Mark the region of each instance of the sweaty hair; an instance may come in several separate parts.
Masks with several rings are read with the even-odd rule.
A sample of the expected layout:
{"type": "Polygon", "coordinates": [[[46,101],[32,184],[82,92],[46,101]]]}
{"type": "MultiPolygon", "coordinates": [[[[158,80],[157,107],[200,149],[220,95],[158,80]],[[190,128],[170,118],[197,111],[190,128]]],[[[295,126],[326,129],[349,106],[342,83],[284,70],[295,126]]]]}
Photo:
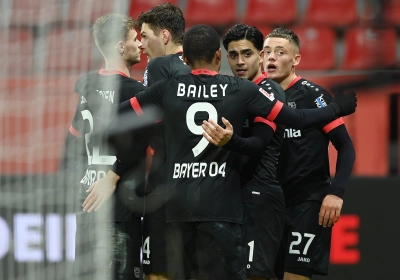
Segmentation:
{"type": "Polygon", "coordinates": [[[291,30],[286,28],[279,27],[281,28],[276,28],[267,35],[265,39],[270,38],[283,38],[289,40],[289,42],[296,46],[300,51],[300,41],[299,37],[291,30]]]}
{"type": "Polygon", "coordinates": [[[119,41],[125,42],[127,39],[129,31],[137,27],[137,23],[130,17],[122,14],[111,13],[102,16],[96,20],[92,27],[93,36],[96,44],[103,55],[108,53],[110,47],[112,47],[119,41]]]}
{"type": "Polygon", "coordinates": [[[245,40],[249,40],[254,46],[257,50],[261,51],[263,47],[263,43],[264,39],[263,35],[259,29],[257,27],[253,26],[249,26],[245,24],[237,24],[234,26],[229,30],[228,31],[223,38],[223,43],[225,50],[228,50],[228,46],[230,42],[234,41],[245,40]]]}
{"type": "Polygon", "coordinates": [[[142,12],[138,19],[139,28],[144,23],[148,24],[150,28],[157,37],[160,34],[161,30],[166,29],[171,33],[172,37],[172,41],[175,43],[182,44],[182,40],[185,29],[185,20],[182,12],[179,7],[174,5],[170,3],[164,3],[158,5],[146,12],[142,12]]]}
{"type": "Polygon", "coordinates": [[[218,33],[214,29],[209,26],[205,25],[195,25],[188,30],[185,34],[183,40],[183,50],[184,54],[190,65],[194,65],[195,63],[200,62],[210,63],[214,58],[215,54],[220,48],[220,39],[218,33]]]}

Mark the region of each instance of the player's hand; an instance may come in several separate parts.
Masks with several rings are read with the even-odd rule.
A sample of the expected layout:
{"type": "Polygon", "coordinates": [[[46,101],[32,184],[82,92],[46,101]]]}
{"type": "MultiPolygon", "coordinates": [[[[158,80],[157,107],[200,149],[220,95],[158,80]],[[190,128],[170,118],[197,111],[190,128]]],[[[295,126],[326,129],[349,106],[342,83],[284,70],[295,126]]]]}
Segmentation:
{"type": "Polygon", "coordinates": [[[211,143],[215,145],[220,147],[225,145],[232,138],[233,132],[233,127],[228,120],[223,117],[222,120],[226,128],[225,129],[218,125],[217,123],[210,119],[207,121],[203,121],[202,128],[204,129],[203,136],[211,143]]]}
{"type": "Polygon", "coordinates": [[[91,192],[82,204],[83,211],[92,212],[93,210],[96,211],[103,205],[105,201],[107,201],[114,192],[116,188],[116,185],[120,177],[112,171],[109,171],[106,176],[97,181],[92,184],[86,192],[91,192]]]}
{"type": "Polygon", "coordinates": [[[324,227],[330,227],[334,225],[339,219],[343,203],[343,199],[337,196],[328,194],[324,199],[321,206],[319,216],[319,225],[321,225],[324,227]]]}
{"type": "Polygon", "coordinates": [[[355,112],[357,105],[357,100],[356,93],[354,92],[347,93],[349,94],[339,93],[335,94],[331,104],[335,110],[337,115],[340,116],[344,116],[349,115],[355,112]]]}

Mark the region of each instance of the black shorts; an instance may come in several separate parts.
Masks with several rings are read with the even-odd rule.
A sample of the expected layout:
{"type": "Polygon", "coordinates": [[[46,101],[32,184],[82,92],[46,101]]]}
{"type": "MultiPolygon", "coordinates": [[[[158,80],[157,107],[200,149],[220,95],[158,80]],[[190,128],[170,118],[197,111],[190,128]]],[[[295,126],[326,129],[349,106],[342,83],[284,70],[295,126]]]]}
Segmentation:
{"type": "Polygon", "coordinates": [[[167,246],[169,254],[168,265],[168,272],[172,279],[186,279],[190,278],[199,279],[218,279],[223,280],[242,279],[246,279],[246,260],[244,256],[243,239],[242,240],[241,226],[238,224],[222,222],[188,222],[184,223],[167,223],[167,246]]]}
{"type": "Polygon", "coordinates": [[[165,229],[166,223],[166,219],[165,196],[152,192],[146,195],[145,206],[146,204],[143,222],[143,270],[146,275],[153,274],[165,274],[167,271],[167,262],[166,239],[165,229]]]}
{"type": "Polygon", "coordinates": [[[278,203],[266,194],[258,194],[257,199],[250,202],[243,202],[244,216],[243,231],[247,261],[247,276],[252,276],[261,277],[269,279],[274,277],[274,268],[276,259],[284,230],[286,216],[284,204],[282,202],[278,203]]]}
{"type": "Polygon", "coordinates": [[[103,224],[83,223],[77,222],[76,240],[75,247],[74,279],[79,280],[83,280],[98,279],[100,275],[106,279],[141,279],[142,275],[140,267],[141,233],[140,218],[135,218],[131,223],[113,223],[103,224]]]}
{"type": "Polygon", "coordinates": [[[332,228],[328,227],[324,228],[318,224],[319,213],[322,202],[314,201],[304,201],[304,202],[292,205],[287,208],[288,219],[288,223],[286,227],[284,236],[282,239],[281,247],[276,266],[276,276],[282,276],[284,271],[309,277],[314,274],[317,275],[327,275],[328,273],[330,250],[332,228]]]}

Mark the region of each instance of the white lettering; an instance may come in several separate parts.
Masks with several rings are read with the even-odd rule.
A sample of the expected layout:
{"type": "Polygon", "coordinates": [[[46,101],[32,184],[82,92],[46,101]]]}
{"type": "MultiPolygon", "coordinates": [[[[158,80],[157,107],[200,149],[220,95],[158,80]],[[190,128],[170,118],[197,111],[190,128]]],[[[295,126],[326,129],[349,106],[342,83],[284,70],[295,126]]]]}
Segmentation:
{"type": "Polygon", "coordinates": [[[217,97],[218,96],[217,93],[217,85],[211,85],[210,89],[211,91],[211,96],[213,97],[217,97]]]}
{"type": "Polygon", "coordinates": [[[0,236],[1,234],[0,243],[0,259],[2,259],[7,253],[9,249],[9,244],[10,236],[9,229],[5,220],[0,217],[0,236]]]}
{"type": "MultiPolygon", "coordinates": [[[[194,97],[196,96],[196,89],[195,85],[189,85],[187,95],[189,98],[189,95],[193,95],[191,96],[194,97]]],[[[200,97],[199,95],[198,97],[200,97]]]]}
{"type": "Polygon", "coordinates": [[[15,253],[15,258],[18,262],[33,261],[42,261],[44,257],[43,251],[41,250],[42,242],[41,228],[43,225],[43,217],[39,214],[16,214],[14,217],[14,223],[15,231],[14,235],[15,243],[15,248],[14,255],[15,253]]]}
{"type": "Polygon", "coordinates": [[[227,87],[228,84],[222,85],[220,83],[220,86],[223,91],[223,96],[225,96],[225,91],[227,87]]]}
{"type": "Polygon", "coordinates": [[[62,246],[61,235],[62,237],[61,224],[61,219],[60,215],[56,214],[48,214],[46,217],[46,253],[47,259],[51,262],[57,262],[62,260],[62,252],[61,250],[62,246]]]}
{"type": "Polygon", "coordinates": [[[179,171],[180,165],[177,163],[175,163],[174,168],[173,178],[179,178],[179,171]]]}
{"type": "Polygon", "coordinates": [[[205,177],[205,171],[207,167],[207,163],[201,162],[200,164],[199,177],[205,177]]]}
{"type": "Polygon", "coordinates": [[[199,177],[200,173],[199,175],[199,164],[200,163],[197,162],[193,163],[192,173],[192,177],[195,178],[199,177]]]}
{"type": "Polygon", "coordinates": [[[181,83],[179,83],[178,86],[177,96],[184,96],[185,94],[185,84],[181,83]]]}

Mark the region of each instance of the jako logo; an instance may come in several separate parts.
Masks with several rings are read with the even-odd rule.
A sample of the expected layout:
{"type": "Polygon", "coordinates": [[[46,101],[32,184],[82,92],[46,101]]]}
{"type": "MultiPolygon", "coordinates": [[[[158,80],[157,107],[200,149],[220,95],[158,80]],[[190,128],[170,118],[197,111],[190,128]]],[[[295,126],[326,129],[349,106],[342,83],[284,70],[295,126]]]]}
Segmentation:
{"type": "Polygon", "coordinates": [[[301,137],[301,130],[297,130],[290,128],[286,128],[284,134],[284,138],[294,138],[301,137]]]}
{"type": "Polygon", "coordinates": [[[308,258],[299,257],[297,261],[304,262],[305,262],[309,263],[310,261],[310,259],[308,258]]]}

